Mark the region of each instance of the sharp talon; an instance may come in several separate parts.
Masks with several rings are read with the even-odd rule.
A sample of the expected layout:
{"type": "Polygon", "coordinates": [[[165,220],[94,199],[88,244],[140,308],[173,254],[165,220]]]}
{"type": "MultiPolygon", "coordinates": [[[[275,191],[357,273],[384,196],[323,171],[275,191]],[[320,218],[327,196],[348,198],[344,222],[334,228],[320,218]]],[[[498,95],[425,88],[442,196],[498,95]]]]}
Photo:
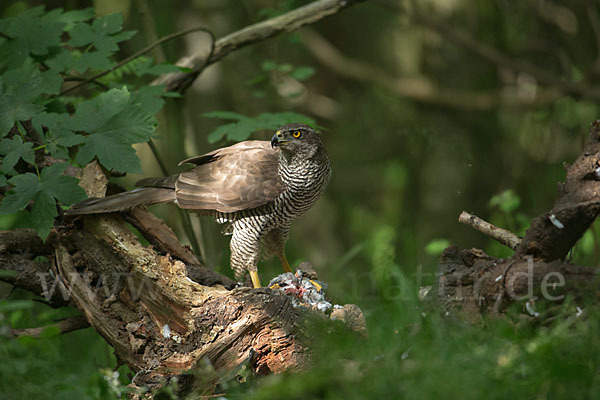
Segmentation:
{"type": "Polygon", "coordinates": [[[276,283],[272,285],[268,288],[273,289],[279,289],[281,288],[279,284],[276,283]]]}
{"type": "Polygon", "coordinates": [[[322,285],[321,285],[314,281],[313,280],[309,280],[311,284],[313,284],[317,290],[317,292],[320,292],[322,289],[322,285]]]}

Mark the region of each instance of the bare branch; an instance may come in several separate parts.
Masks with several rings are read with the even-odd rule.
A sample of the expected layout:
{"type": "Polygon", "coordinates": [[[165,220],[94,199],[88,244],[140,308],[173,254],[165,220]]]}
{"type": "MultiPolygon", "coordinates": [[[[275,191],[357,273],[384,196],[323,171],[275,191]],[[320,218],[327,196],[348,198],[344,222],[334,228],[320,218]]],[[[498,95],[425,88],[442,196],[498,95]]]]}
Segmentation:
{"type": "Polygon", "coordinates": [[[216,41],[214,51],[208,58],[204,53],[191,55],[178,60],[177,65],[191,69],[195,72],[189,74],[183,73],[175,73],[167,74],[155,80],[154,85],[164,84],[169,91],[177,91],[181,92],[188,88],[204,67],[218,61],[233,51],[254,43],[262,41],[283,32],[291,32],[305,25],[314,23],[322,19],[337,13],[342,10],[363,0],[318,0],[271,19],[247,26],[216,41]]]}
{"type": "Polygon", "coordinates": [[[458,221],[463,224],[467,225],[489,237],[510,248],[514,251],[520,243],[521,239],[513,233],[507,230],[498,227],[476,216],[465,211],[460,214],[458,221]]]}
{"type": "Polygon", "coordinates": [[[14,336],[23,336],[40,337],[44,331],[48,328],[53,327],[58,329],[61,335],[62,334],[86,328],[90,326],[89,322],[82,316],[80,315],[61,320],[57,323],[41,327],[22,329],[12,329],[10,333],[14,336]]]}

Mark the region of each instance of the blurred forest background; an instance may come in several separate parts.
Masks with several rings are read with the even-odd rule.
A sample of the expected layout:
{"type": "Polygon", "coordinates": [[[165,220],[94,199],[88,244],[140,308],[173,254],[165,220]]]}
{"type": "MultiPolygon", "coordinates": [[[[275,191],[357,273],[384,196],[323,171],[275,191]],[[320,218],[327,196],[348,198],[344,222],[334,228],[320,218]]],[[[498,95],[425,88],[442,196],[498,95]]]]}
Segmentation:
{"type": "MultiPolygon", "coordinates": [[[[419,305],[417,287],[431,283],[438,255],[451,243],[461,248],[478,247],[497,257],[509,256],[511,251],[456,222],[464,209],[522,236],[531,218],[553,207],[557,181],[564,178],[563,163],[573,161],[581,150],[591,122],[598,117],[600,70],[600,6],[596,0],[547,1],[385,0],[360,3],[318,23],[239,50],[206,69],[182,98],[169,99],[159,115],[155,142],[171,174],[180,160],[232,143],[222,140],[210,144],[207,136],[225,121],[202,115],[211,111],[231,111],[252,117],[265,112],[293,111],[313,118],[321,128],[335,172],[325,195],[308,214],[295,223],[286,249],[292,266],[306,260],[312,262],[334,303],[357,303],[366,314],[370,335],[366,341],[338,331],[315,344],[318,356],[313,371],[260,378],[224,379],[221,387],[227,398],[355,398],[378,397],[431,398],[435,396],[470,398],[589,398],[599,394],[600,327],[594,307],[568,301],[563,308],[566,317],[542,327],[519,323],[520,307],[512,310],[513,319],[467,325],[419,305]],[[587,318],[574,318],[576,307],[585,309],[587,318]]],[[[57,337],[2,339],[0,346],[0,398],[111,398],[129,382],[127,366],[117,366],[110,347],[91,328],[57,337]]],[[[93,6],[99,16],[121,11],[125,29],[139,31],[131,40],[122,43],[117,59],[122,59],[167,34],[198,26],[207,27],[218,37],[308,3],[300,0],[180,0],[8,1],[0,3],[0,16],[11,17],[34,5],[72,10],[93,6]]],[[[29,302],[27,293],[1,286],[0,323],[19,328],[40,325],[77,310],[55,310],[29,302]]],[[[221,227],[209,219],[192,218],[206,265],[230,276],[228,238],[220,234],[221,227]]],[[[148,54],[159,61],[176,62],[180,57],[209,49],[208,36],[197,32],[169,42],[148,54]]],[[[572,253],[574,262],[596,266],[600,257],[597,223],[583,238],[572,253]]],[[[146,144],[137,145],[145,177],[163,175],[153,155],[146,144]]],[[[153,208],[186,240],[175,206],[153,208]]],[[[0,230],[27,224],[19,215],[0,216],[0,230]]],[[[263,282],[280,272],[278,263],[269,260],[260,266],[263,282]]],[[[128,175],[114,181],[128,188],[143,175],[128,175]]],[[[268,139],[273,132],[254,133],[253,139],[268,139]]],[[[123,83],[140,78],[123,75],[123,83]]]]}

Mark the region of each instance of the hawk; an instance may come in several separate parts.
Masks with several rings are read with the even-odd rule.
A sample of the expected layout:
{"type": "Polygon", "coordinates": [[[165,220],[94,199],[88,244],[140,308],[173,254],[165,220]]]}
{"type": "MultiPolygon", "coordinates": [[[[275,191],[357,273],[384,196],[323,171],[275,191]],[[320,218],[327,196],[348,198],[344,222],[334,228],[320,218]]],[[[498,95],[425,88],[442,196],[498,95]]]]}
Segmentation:
{"type": "Polygon", "coordinates": [[[220,223],[228,224],[225,232],[231,235],[230,247],[231,251],[230,264],[237,280],[242,280],[248,272],[254,287],[261,287],[256,266],[261,256],[277,255],[285,271],[292,271],[286,258],[284,249],[292,221],[307,211],[317,201],[331,177],[330,161],[319,134],[307,125],[299,123],[285,124],[275,133],[270,141],[246,141],[199,156],[186,159],[179,164],[195,164],[193,168],[182,173],[162,178],[145,178],[136,183],[137,189],[107,197],[88,199],[74,205],[65,214],[72,215],[106,213],[123,211],[136,207],[160,203],[174,203],[181,208],[191,210],[203,215],[211,215],[220,223]]]}

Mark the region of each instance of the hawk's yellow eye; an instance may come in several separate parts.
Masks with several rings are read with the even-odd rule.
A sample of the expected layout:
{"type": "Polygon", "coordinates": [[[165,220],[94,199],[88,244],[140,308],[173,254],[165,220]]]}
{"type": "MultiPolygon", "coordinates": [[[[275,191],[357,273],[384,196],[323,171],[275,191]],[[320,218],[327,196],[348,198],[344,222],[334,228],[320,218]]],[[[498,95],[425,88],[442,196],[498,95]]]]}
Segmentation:
{"type": "Polygon", "coordinates": [[[292,134],[294,138],[299,138],[301,136],[301,132],[299,131],[294,131],[292,134]]]}

